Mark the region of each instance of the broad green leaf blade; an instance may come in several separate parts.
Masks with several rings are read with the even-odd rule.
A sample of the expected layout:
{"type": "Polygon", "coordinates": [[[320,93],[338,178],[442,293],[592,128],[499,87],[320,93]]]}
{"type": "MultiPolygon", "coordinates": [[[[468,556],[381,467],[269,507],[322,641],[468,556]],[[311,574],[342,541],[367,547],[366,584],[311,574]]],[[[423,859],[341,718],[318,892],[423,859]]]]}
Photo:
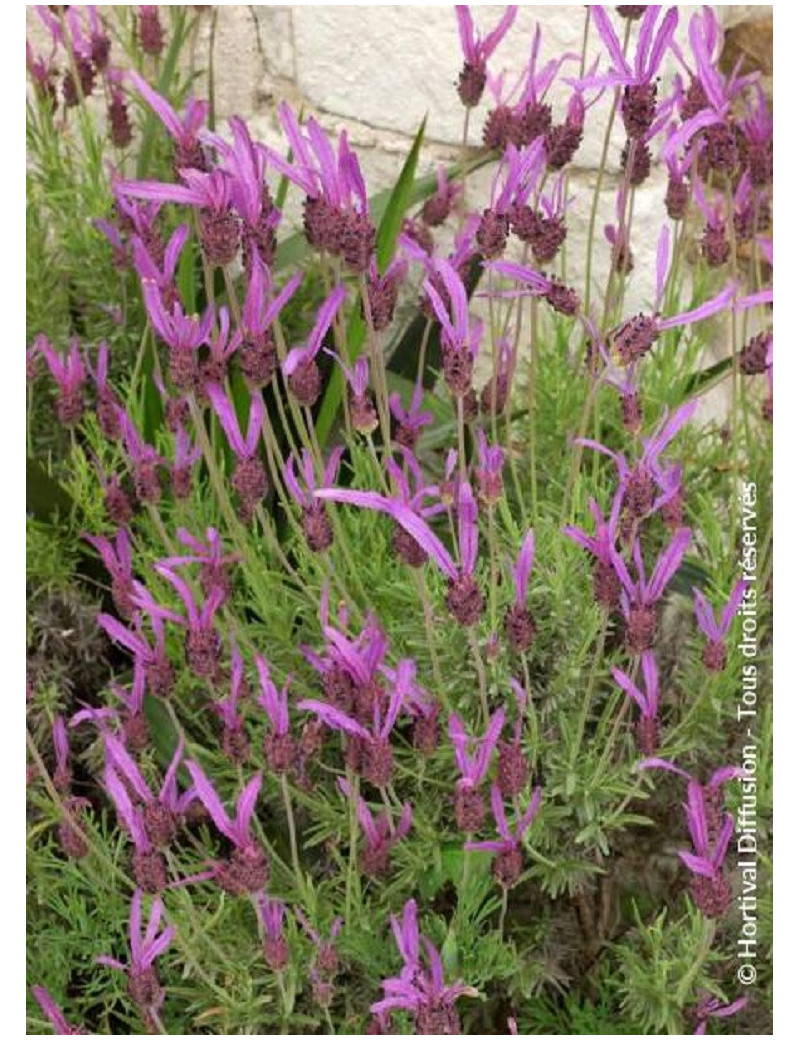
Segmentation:
{"type": "Polygon", "coordinates": [[[37,519],[43,521],[52,521],[57,514],[69,515],[74,502],[69,494],[58,481],[49,475],[38,460],[27,456],[26,463],[26,511],[37,519]]]}
{"type": "Polygon", "coordinates": [[[416,171],[427,120],[427,115],[420,126],[397,181],[391,193],[385,211],[380,218],[373,212],[373,220],[380,222],[377,234],[376,248],[378,269],[381,274],[385,273],[394,255],[398,238],[406,212],[412,202],[416,171]]]}

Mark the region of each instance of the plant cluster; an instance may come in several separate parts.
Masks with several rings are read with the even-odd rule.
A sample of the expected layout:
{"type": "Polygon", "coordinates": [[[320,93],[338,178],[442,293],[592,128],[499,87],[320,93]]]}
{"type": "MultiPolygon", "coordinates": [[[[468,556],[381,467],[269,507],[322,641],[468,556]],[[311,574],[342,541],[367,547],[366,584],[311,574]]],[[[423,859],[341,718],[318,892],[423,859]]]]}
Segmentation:
{"type": "Polygon", "coordinates": [[[332,140],[315,117],[278,105],[285,152],[263,145],[238,116],[218,127],[189,60],[204,12],[141,6],[108,16],[76,6],[38,8],[52,51],[29,55],[28,623],[29,1022],[63,1033],[681,1033],[769,1031],[769,837],[772,343],[771,116],[759,76],[721,70],[722,31],[710,7],[688,18],[688,48],[677,44],[678,7],[587,7],[583,46],[545,63],[537,28],[526,67],[505,78],[488,67],[518,9],[482,35],[468,6],[454,10],[464,59],[456,84],[467,128],[488,97],[482,147],[426,176],[416,176],[424,123],[392,190],[371,197],[346,131],[332,140]],[[660,161],[669,173],[648,307],[634,314],[628,301],[639,248],[635,202],[660,161]],[[759,983],[745,989],[735,976],[744,897],[733,853],[745,819],[758,865],[759,983]],[[611,98],[600,171],[590,189],[572,175],[586,125],[611,98]],[[616,202],[603,279],[592,266],[601,193],[612,184],[616,202]],[[728,413],[702,422],[703,398],[721,384],[732,391],[728,413]],[[742,724],[743,675],[758,676],[758,710],[742,724]],[[572,226],[576,192],[590,193],[587,235],[572,226]],[[582,285],[567,281],[567,250],[586,257],[582,285]],[[703,368],[707,346],[723,337],[723,359],[703,368]],[[493,164],[487,197],[476,188],[476,169],[493,164]],[[610,154],[616,126],[625,132],[621,157],[610,154]],[[285,211],[294,204],[303,226],[292,232],[285,211]]]}

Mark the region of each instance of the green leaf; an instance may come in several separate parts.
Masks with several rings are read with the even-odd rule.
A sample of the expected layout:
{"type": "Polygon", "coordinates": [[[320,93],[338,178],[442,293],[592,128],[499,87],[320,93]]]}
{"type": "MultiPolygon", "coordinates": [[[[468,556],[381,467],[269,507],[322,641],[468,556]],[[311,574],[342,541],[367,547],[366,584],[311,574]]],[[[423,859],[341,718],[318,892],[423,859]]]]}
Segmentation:
{"type": "Polygon", "coordinates": [[[416,171],[427,120],[427,115],[420,126],[397,181],[392,191],[383,214],[378,218],[373,204],[372,211],[373,219],[380,222],[377,234],[376,248],[378,269],[381,274],[385,273],[394,255],[398,238],[406,212],[412,202],[416,171]]]}
{"type": "Polygon", "coordinates": [[[669,589],[685,596],[691,597],[693,587],[704,588],[710,584],[711,576],[707,569],[696,559],[685,558],[682,562],[669,584],[669,589]]]}
{"type": "Polygon", "coordinates": [[[732,357],[727,357],[699,372],[694,373],[686,379],[683,390],[683,397],[688,398],[702,391],[706,391],[724,375],[732,365],[732,357]]]}
{"type": "Polygon", "coordinates": [[[52,521],[58,513],[67,514],[72,510],[73,501],[68,492],[52,477],[47,472],[38,460],[28,457],[26,461],[26,510],[37,519],[43,521],[52,521]]]}

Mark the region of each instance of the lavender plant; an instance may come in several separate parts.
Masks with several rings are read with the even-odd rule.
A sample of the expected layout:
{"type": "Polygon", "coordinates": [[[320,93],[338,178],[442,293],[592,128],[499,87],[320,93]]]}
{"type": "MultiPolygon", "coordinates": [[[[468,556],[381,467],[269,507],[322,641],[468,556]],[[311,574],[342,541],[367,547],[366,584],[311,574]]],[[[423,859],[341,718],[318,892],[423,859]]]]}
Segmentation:
{"type": "Polygon", "coordinates": [[[453,72],[467,127],[490,94],[482,148],[418,177],[422,128],[391,192],[372,196],[345,131],[332,140],[316,117],[278,106],[285,151],[261,143],[243,118],[215,127],[212,104],[177,72],[201,14],[143,6],[102,16],[96,8],[38,8],[53,50],[45,57],[29,46],[29,244],[28,450],[30,461],[28,755],[29,1026],[69,1033],[760,1033],[769,1030],[770,657],[772,337],[771,120],[759,77],[720,64],[721,30],[712,9],[588,6],[582,44],[542,65],[537,27],[526,66],[505,79],[491,64],[518,11],[511,6],[488,34],[468,7],[455,8],[464,64],[453,72]],[[74,597],[95,596],[89,627],[103,665],[79,676],[41,664],[52,622],[39,610],[54,580],[74,597]],[[631,276],[641,262],[636,194],[663,162],[668,180],[648,307],[635,314],[631,276]],[[610,98],[601,169],[591,184],[572,175],[587,124],[610,98]],[[744,908],[758,927],[756,973],[737,973],[744,908]],[[70,167],[82,184],[49,234],[46,227],[70,167]],[[604,185],[614,180],[616,222],[600,230],[597,217],[604,185]],[[752,873],[734,872],[733,831],[745,834],[752,873]],[[49,290],[62,248],[75,262],[58,292],[49,290]],[[708,419],[707,394],[725,387],[730,407],[708,419]],[[625,138],[620,171],[608,144],[617,129],[625,138]],[[575,220],[576,194],[587,194],[588,228],[575,220]],[[596,270],[598,241],[609,246],[603,281],[596,270]],[[703,366],[709,344],[723,344],[722,359],[703,366]],[[492,164],[489,188],[478,188],[477,168],[492,164]]]}

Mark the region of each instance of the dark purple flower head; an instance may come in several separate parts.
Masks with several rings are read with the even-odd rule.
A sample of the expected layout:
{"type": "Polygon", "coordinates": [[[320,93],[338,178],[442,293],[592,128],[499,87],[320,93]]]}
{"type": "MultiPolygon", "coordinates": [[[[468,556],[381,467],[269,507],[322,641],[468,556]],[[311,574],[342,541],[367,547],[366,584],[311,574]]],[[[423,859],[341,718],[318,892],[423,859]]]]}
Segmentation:
{"type": "Polygon", "coordinates": [[[282,366],[283,372],[293,393],[300,403],[310,407],[315,403],[321,390],[321,377],[316,361],[316,357],[322,347],[324,338],[333,322],[339,309],[346,298],[346,288],[341,285],[335,288],[320,308],[313,328],[305,344],[290,350],[282,366]]]}
{"type": "Polygon", "coordinates": [[[128,787],[145,807],[158,805],[163,807],[175,816],[183,815],[196,796],[193,787],[184,792],[180,794],[177,782],[177,776],[184,750],[184,739],[180,737],[165,775],[163,783],[157,794],[152,792],[136,764],[121,741],[106,730],[103,734],[105,746],[106,761],[126,782],[128,787]]]}
{"type": "Polygon", "coordinates": [[[256,894],[256,903],[259,917],[264,933],[264,954],[267,965],[274,971],[283,971],[289,963],[290,951],[288,943],[284,935],[284,923],[286,915],[286,906],[281,902],[270,898],[263,892],[256,894]]]}
{"type": "Polygon", "coordinates": [[[733,814],[725,812],[721,789],[724,783],[743,775],[741,768],[730,766],[717,769],[706,784],[702,784],[684,770],[665,760],[658,758],[646,758],[639,763],[638,769],[663,769],[678,775],[687,780],[687,800],[683,807],[694,852],[679,852],[680,858],[694,876],[692,884],[692,895],[698,907],[707,917],[714,918],[724,915],[732,899],[731,889],[723,873],[724,859],[734,832],[733,814]]]}
{"type": "MultiPolygon", "coordinates": [[[[155,639],[153,647],[143,632],[142,619],[138,615],[134,615],[133,630],[125,627],[115,618],[106,614],[98,614],[97,621],[112,641],[126,649],[134,657],[134,675],[143,674],[150,692],[157,696],[165,696],[170,692],[174,681],[174,675],[166,651],[163,611],[156,609],[148,612],[155,639]]],[[[139,600],[146,590],[135,584],[134,588],[139,600]]]]}
{"type": "Polygon", "coordinates": [[[533,791],[527,808],[522,813],[515,809],[515,827],[513,832],[506,817],[502,794],[499,785],[493,784],[491,790],[491,805],[499,839],[479,842],[469,841],[464,844],[464,851],[490,851],[495,853],[493,872],[496,880],[506,888],[516,883],[522,870],[522,855],[521,848],[525,835],[529,829],[541,803],[542,791],[538,787],[533,791]]]}
{"type": "Polygon", "coordinates": [[[412,809],[410,803],[404,803],[400,817],[395,825],[387,811],[375,817],[362,797],[357,795],[346,779],[339,777],[338,786],[347,799],[355,804],[357,816],[364,834],[365,846],[362,852],[361,863],[365,873],[372,876],[380,876],[388,871],[390,854],[395,845],[408,833],[412,824],[412,809]]]}
{"type": "Polygon", "coordinates": [[[372,1005],[371,1012],[381,1017],[394,1010],[410,1011],[414,1015],[416,1034],[459,1034],[460,1028],[455,1003],[460,996],[478,996],[478,991],[459,982],[449,985],[445,984],[444,970],[440,955],[431,942],[419,934],[416,903],[410,899],[405,906],[401,923],[392,915],[391,924],[397,946],[403,961],[403,966],[398,977],[383,980],[384,998],[372,1005]],[[424,948],[425,958],[420,949],[420,941],[424,948]]]}
{"type": "Polygon", "coordinates": [[[154,283],[157,287],[166,311],[171,311],[173,305],[177,300],[176,273],[181,254],[189,235],[188,225],[179,225],[171,236],[163,253],[163,258],[154,259],[149,250],[146,241],[138,235],[133,235],[131,241],[134,267],[143,284],[154,283]]]}
{"type": "Polygon", "coordinates": [[[160,898],[153,900],[146,929],[142,935],[142,891],[137,887],[132,898],[129,930],[130,960],[128,965],[108,956],[96,957],[97,963],[125,972],[128,976],[128,993],[144,1013],[158,1012],[164,1000],[164,992],[159,983],[154,967],[155,960],[167,950],[175,933],[174,926],[169,926],[158,934],[164,907],[160,898]]]}
{"type": "Polygon", "coordinates": [[[433,268],[442,281],[449,305],[449,311],[442,296],[430,279],[424,283],[423,288],[442,328],[443,349],[459,354],[465,353],[473,363],[478,352],[484,324],[479,320],[470,326],[466,290],[462,281],[452,263],[440,259],[433,261],[433,268]]]}
{"type": "Polygon", "coordinates": [[[197,564],[201,567],[200,580],[204,591],[208,596],[216,589],[220,589],[227,596],[230,589],[229,567],[240,559],[237,553],[225,553],[223,541],[218,531],[213,527],[207,527],[204,540],[191,534],[187,529],[180,527],[176,532],[178,541],[189,550],[188,554],[165,558],[161,563],[171,569],[197,564]]]}
{"type": "Polygon", "coordinates": [[[650,5],[640,27],[636,49],[632,63],[627,60],[610,18],[603,7],[592,5],[591,10],[592,19],[611,59],[611,67],[607,73],[588,77],[582,81],[582,86],[621,86],[634,88],[651,84],[658,74],[660,66],[671,43],[679,19],[677,6],[668,9],[656,31],[661,9],[659,5],[650,5]]]}
{"type": "Polygon", "coordinates": [[[203,170],[206,164],[204,155],[198,137],[198,132],[205,123],[209,107],[207,102],[189,97],[182,120],[165,99],[150,87],[144,79],[132,70],[128,75],[130,80],[156,114],[175,143],[175,152],[174,165],[176,169],[192,167],[203,170]]]}
{"type": "Polygon", "coordinates": [[[519,9],[515,6],[508,6],[496,27],[483,38],[475,31],[471,13],[468,5],[456,5],[456,11],[461,47],[464,58],[464,66],[459,76],[458,89],[459,98],[468,109],[477,105],[482,95],[487,76],[487,62],[511,27],[519,9]]]}
{"type": "Polygon", "coordinates": [[[239,713],[240,702],[248,693],[247,683],[244,673],[244,662],[235,640],[231,638],[230,684],[227,696],[215,701],[212,706],[213,710],[222,720],[224,729],[223,742],[223,749],[227,751],[235,749],[242,753],[242,759],[246,758],[245,752],[249,752],[249,743],[243,727],[243,721],[239,713]]]}
{"type": "Polygon", "coordinates": [[[133,608],[133,578],[130,536],[126,528],[120,527],[113,542],[103,537],[84,534],[83,538],[91,544],[99,554],[112,580],[111,589],[115,606],[123,617],[130,618],[133,608]]]}
{"type": "Polygon", "coordinates": [[[445,164],[439,164],[436,171],[437,187],[436,192],[427,199],[422,209],[422,219],[427,226],[436,227],[444,223],[450,214],[454,203],[461,192],[461,185],[454,180],[449,179],[445,164]]]}
{"type": "Polygon", "coordinates": [[[479,429],[476,433],[478,457],[475,473],[478,486],[478,493],[481,501],[488,504],[495,504],[503,496],[503,484],[502,473],[504,462],[504,450],[499,445],[489,446],[484,430],[479,429]]]}
{"type": "Polygon", "coordinates": [[[83,414],[83,390],[86,380],[86,370],[77,338],[72,339],[69,351],[65,356],[56,352],[45,336],[41,335],[36,340],[38,352],[44,357],[51,375],[56,384],[58,393],[57,410],[59,421],[66,426],[74,426],[83,414]]]}

